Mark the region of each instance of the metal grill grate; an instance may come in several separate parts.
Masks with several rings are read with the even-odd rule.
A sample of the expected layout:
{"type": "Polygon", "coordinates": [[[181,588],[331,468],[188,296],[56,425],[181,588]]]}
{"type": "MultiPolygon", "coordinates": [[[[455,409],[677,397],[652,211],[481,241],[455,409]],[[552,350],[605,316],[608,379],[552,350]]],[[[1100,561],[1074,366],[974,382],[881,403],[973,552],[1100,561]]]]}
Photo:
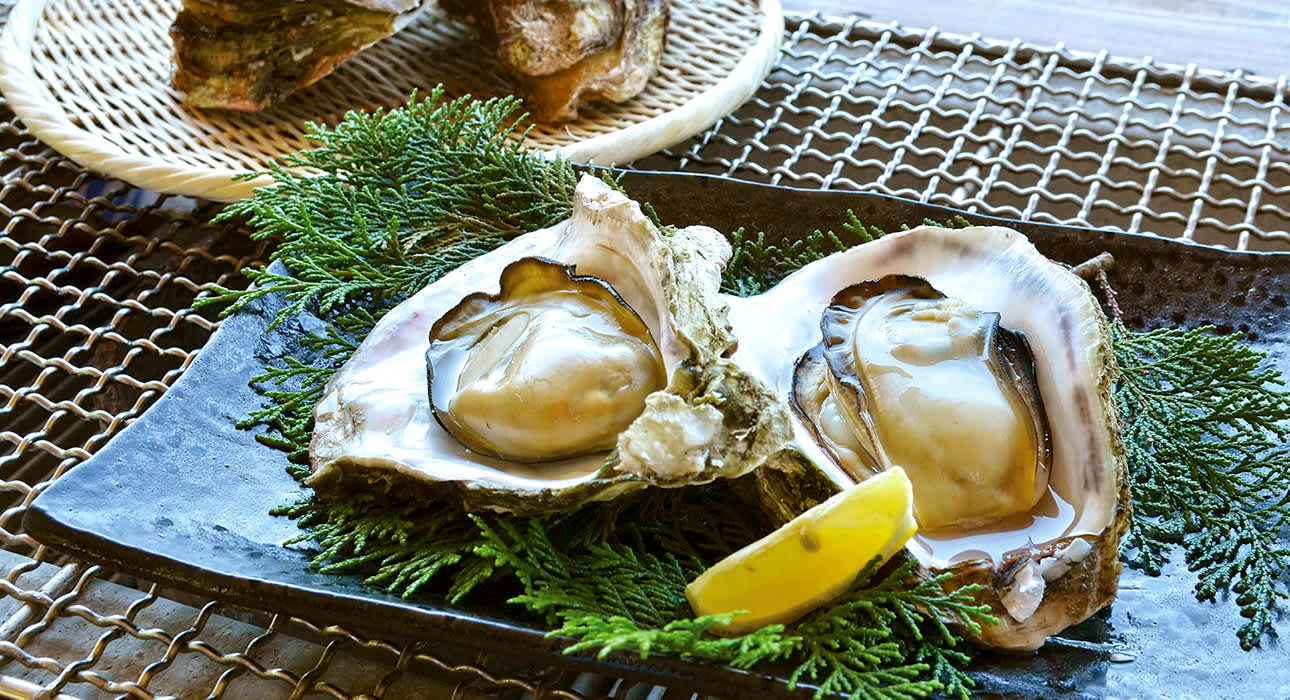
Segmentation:
{"type": "MultiPolygon", "coordinates": [[[[40,546],[21,531],[21,516],[34,496],[148,408],[182,373],[217,325],[212,313],[190,308],[210,284],[240,285],[239,270],[264,259],[265,249],[235,227],[207,223],[217,208],[205,202],[154,195],[93,177],[38,143],[0,102],[0,439],[0,692],[51,697],[447,697],[688,697],[688,693],[632,686],[609,679],[515,666],[465,650],[397,646],[340,629],[218,604],[72,560],[40,546]]],[[[790,16],[785,55],[754,101],[692,141],[636,164],[640,167],[706,172],[793,186],[877,191],[1004,216],[1114,228],[1245,250],[1290,248],[1290,157],[1285,78],[1273,82],[1244,76],[1130,63],[1013,43],[1003,44],[856,21],[842,23],[790,16]]]]}
{"type": "Polygon", "coordinates": [[[785,54],[755,100],[692,142],[642,162],[642,167],[676,168],[799,187],[874,191],[1007,217],[1083,225],[1151,234],[1240,250],[1269,250],[1290,248],[1290,123],[1286,107],[1287,83],[1188,69],[1177,70],[1036,48],[1017,42],[1004,44],[855,21],[841,24],[808,17],[789,20],[785,54]]]}

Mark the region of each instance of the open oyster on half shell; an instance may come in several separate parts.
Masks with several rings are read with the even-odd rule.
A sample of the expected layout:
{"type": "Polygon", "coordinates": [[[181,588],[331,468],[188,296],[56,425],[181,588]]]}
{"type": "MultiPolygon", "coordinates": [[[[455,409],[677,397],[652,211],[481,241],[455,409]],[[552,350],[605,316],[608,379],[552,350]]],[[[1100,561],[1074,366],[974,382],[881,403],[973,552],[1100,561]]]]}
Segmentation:
{"type": "MultiPolygon", "coordinates": [[[[1114,600],[1120,571],[1118,543],[1128,523],[1129,503],[1124,450],[1111,397],[1114,367],[1106,318],[1085,282],[1040,254],[1021,234],[1005,228],[979,227],[956,230],[922,227],[888,236],[806,266],[763,295],[731,301],[731,319],[741,344],[734,358],[794,405],[795,448],[838,489],[898,464],[910,475],[920,532],[905,548],[932,575],[950,571],[952,586],[976,583],[1000,624],[982,630],[977,641],[996,647],[1037,649],[1047,637],[1089,616],[1114,600]]],[[[769,508],[784,508],[783,518],[803,508],[801,486],[764,474],[761,493],[769,508]]]]}
{"type": "Polygon", "coordinates": [[[702,226],[662,231],[647,218],[636,203],[595,177],[585,176],[576,188],[572,218],[554,227],[527,234],[458,268],[389,312],[329,384],[316,410],[309,484],[324,492],[354,483],[415,493],[423,489],[460,498],[467,506],[525,514],[567,509],[652,485],[683,486],[743,475],[779,452],[793,435],[787,409],[760,383],[727,358],[736,348],[717,289],[731,247],[719,232],[702,226]]]}

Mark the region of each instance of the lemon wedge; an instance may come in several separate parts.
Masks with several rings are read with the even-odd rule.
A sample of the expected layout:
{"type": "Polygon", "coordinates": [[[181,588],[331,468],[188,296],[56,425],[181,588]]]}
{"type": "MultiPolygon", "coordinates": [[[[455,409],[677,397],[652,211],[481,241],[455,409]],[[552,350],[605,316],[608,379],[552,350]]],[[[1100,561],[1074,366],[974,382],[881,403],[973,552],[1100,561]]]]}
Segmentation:
{"type": "Polygon", "coordinates": [[[903,469],[895,467],[851,487],[808,510],[765,537],[732,554],[711,567],[688,585],[685,593],[696,616],[744,610],[748,613],[737,615],[729,625],[710,628],[716,634],[737,635],[771,624],[791,622],[846,591],[859,572],[876,556],[884,562],[900,550],[917,529],[913,513],[912,486],[903,469]]]}

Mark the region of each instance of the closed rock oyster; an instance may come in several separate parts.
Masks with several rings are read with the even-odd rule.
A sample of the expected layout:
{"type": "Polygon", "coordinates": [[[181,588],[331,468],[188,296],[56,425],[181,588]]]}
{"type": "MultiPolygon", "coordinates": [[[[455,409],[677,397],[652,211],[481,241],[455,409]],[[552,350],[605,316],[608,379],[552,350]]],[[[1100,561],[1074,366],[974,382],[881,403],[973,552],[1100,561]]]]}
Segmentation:
{"type": "MultiPolygon", "coordinates": [[[[239,0],[184,0],[170,28],[174,66],[173,83],[189,107],[260,111],[322,78],[363,49],[407,26],[432,4],[424,0],[314,0],[310,2],[239,0]]],[[[671,0],[452,0],[441,3],[446,11],[473,18],[504,71],[513,78],[533,117],[546,123],[576,119],[580,105],[599,100],[622,102],[638,94],[657,70],[663,52],[671,0]]]]}
{"type": "MultiPolygon", "coordinates": [[[[324,493],[354,485],[451,494],[470,507],[526,514],[567,509],[652,485],[681,486],[740,476],[762,464],[792,437],[788,413],[766,388],[727,358],[735,344],[717,288],[731,248],[722,235],[706,226],[661,231],[625,196],[588,175],[577,186],[572,219],[554,227],[526,235],[457,269],[389,312],[329,384],[315,412],[316,426],[311,445],[312,485],[324,493]],[[446,318],[434,335],[445,344],[458,343],[456,331],[476,323],[494,329],[430,354],[436,381],[447,387],[441,410],[451,411],[452,393],[463,389],[480,394],[466,402],[495,403],[502,394],[480,379],[489,373],[526,372],[525,361],[565,366],[546,382],[549,399],[533,396],[543,382],[520,378],[514,381],[526,403],[502,406],[502,420],[546,402],[565,403],[566,359],[592,358],[601,349],[583,348],[529,355],[477,340],[507,337],[526,343],[548,339],[528,319],[553,303],[579,295],[582,283],[597,288],[590,306],[607,308],[605,317],[585,326],[553,331],[566,342],[592,327],[631,326],[621,310],[612,308],[616,296],[645,327],[655,348],[626,350],[622,366],[660,362],[666,388],[623,392],[635,415],[618,431],[618,417],[604,421],[613,435],[597,435],[589,442],[543,452],[542,435],[563,443],[570,431],[555,412],[550,423],[503,428],[502,450],[495,435],[457,440],[439,422],[471,422],[470,416],[435,419],[429,398],[427,363],[432,325],[446,318]],[[489,356],[474,359],[451,356],[476,351],[489,356]],[[536,254],[560,264],[534,260],[536,254]]],[[[574,319],[585,311],[556,308],[551,318],[574,319]]],[[[594,373],[571,381],[595,384],[603,377],[594,373]]]]}
{"type": "Polygon", "coordinates": [[[503,70],[514,79],[533,117],[540,122],[560,122],[575,119],[581,106],[599,99],[619,103],[639,94],[657,70],[664,49],[671,0],[454,0],[449,7],[473,17],[484,35],[495,43],[497,58],[503,70]]]}
{"type": "MultiPolygon", "coordinates": [[[[888,236],[806,266],[763,295],[731,302],[731,319],[741,343],[735,358],[796,405],[794,449],[825,478],[811,482],[828,493],[898,463],[910,473],[921,531],[906,547],[929,575],[950,572],[950,585],[981,584],[980,598],[1001,621],[976,636],[982,644],[1017,649],[1037,649],[1048,636],[1086,618],[1114,600],[1120,569],[1118,543],[1128,523],[1129,503],[1124,450],[1111,397],[1114,367],[1106,318],[1084,281],[1039,254],[1018,232],[992,226],[956,230],[922,227],[888,236]],[[998,343],[1006,328],[1023,334],[1035,366],[1016,342],[998,343]],[[794,320],[767,325],[766,318],[794,320]]],[[[802,487],[772,474],[762,479],[762,498],[785,518],[812,499],[802,487]]]]}
{"type": "Polygon", "coordinates": [[[316,82],[363,48],[407,26],[427,5],[424,0],[313,0],[309,2],[276,2],[272,0],[185,0],[170,29],[174,50],[174,87],[183,94],[184,103],[192,107],[260,111],[293,92],[316,82]]]}

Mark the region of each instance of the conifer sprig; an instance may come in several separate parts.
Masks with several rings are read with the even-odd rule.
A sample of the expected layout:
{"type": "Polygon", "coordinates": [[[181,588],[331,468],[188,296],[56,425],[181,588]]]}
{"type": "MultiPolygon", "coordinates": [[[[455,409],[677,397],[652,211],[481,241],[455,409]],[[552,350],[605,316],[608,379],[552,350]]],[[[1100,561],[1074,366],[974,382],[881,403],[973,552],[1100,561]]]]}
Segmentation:
{"type": "MultiPolygon", "coordinates": [[[[848,210],[842,223],[842,234],[817,230],[801,238],[777,244],[769,242],[764,231],[750,237],[743,228],[731,233],[733,253],[724,275],[721,291],[735,296],[746,297],[765,292],[793,272],[810,263],[880,237],[887,232],[861,222],[852,210],[848,210]]],[[[923,221],[927,225],[961,228],[970,225],[962,216],[956,216],[947,222],[923,221]]]]}
{"type": "Polygon", "coordinates": [[[325,316],[360,302],[368,313],[378,314],[457,266],[519,234],[553,223],[569,215],[577,176],[567,159],[533,157],[512,135],[520,118],[520,101],[513,97],[477,101],[467,97],[446,101],[439,87],[424,99],[414,97],[402,108],[371,113],[350,112],[334,127],[311,125],[308,136],[314,146],[269,167],[274,184],[224,209],[220,219],[243,217],[257,239],[272,237],[280,242],[271,257],[286,264],[287,274],[259,268],[245,271],[254,286],[242,291],[219,288],[208,302],[231,302],[225,313],[235,313],[253,300],[278,293],[288,300],[274,324],[307,310],[325,316]]]}
{"type": "Polygon", "coordinates": [[[1265,367],[1266,355],[1242,344],[1236,335],[1214,335],[1212,327],[1189,330],[1163,329],[1135,334],[1117,324],[1113,328],[1116,356],[1122,376],[1115,400],[1122,416],[1135,514],[1133,525],[1125,540],[1126,562],[1156,576],[1174,548],[1181,545],[1188,568],[1198,573],[1197,598],[1209,601],[1230,590],[1247,621],[1236,631],[1243,649],[1255,647],[1270,629],[1290,591],[1286,570],[1290,552],[1283,535],[1290,524],[1290,449],[1285,444],[1290,431],[1290,401],[1279,373],[1265,367]]]}

